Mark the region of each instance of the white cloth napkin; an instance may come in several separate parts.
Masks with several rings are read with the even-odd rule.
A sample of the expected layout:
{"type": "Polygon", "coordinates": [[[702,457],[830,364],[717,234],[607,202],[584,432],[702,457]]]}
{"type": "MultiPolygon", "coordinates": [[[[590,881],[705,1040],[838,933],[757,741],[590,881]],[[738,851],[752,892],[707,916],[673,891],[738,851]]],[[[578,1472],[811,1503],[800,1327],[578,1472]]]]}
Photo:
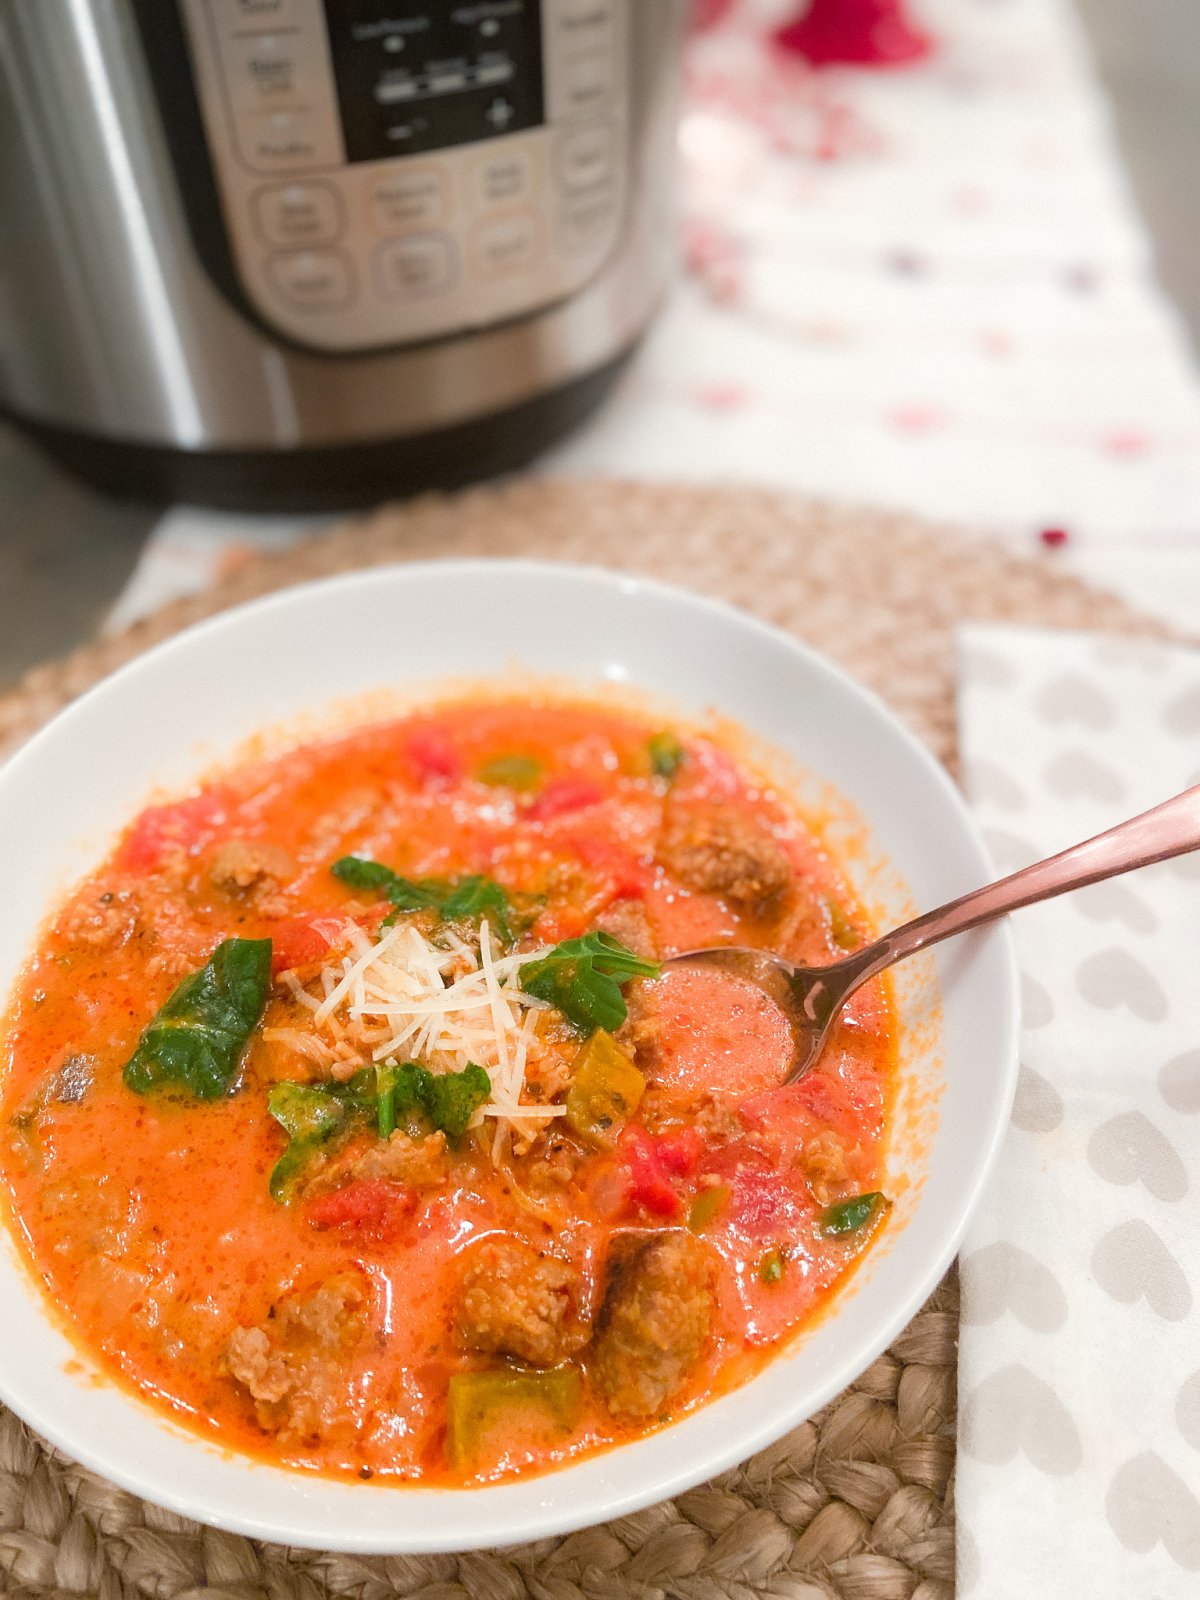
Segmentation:
{"type": "MultiPolygon", "coordinates": [[[[962,1254],[961,1406],[957,1487],[960,1595],[966,1600],[1063,1600],[1183,1600],[1200,1594],[1200,854],[1153,867],[1017,914],[1014,929],[1024,992],[1022,1067],[1013,1118],[993,1179],[962,1254]]],[[[1200,652],[1109,638],[1011,628],[972,628],[960,640],[960,725],[966,787],[1000,870],[1006,872],[1073,843],[1200,781],[1200,652]]]]}

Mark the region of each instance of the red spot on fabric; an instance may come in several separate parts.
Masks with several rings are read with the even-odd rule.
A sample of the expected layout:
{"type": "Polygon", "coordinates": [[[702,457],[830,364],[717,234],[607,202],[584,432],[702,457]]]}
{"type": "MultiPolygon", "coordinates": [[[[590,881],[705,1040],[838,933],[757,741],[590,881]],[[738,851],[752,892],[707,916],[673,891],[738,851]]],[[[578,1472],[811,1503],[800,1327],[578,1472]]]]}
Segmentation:
{"type": "Polygon", "coordinates": [[[930,37],[909,19],[904,0],[809,0],[797,18],[779,28],[772,37],[780,49],[801,56],[815,66],[846,64],[879,67],[893,67],[917,62],[929,55],[933,46],[930,37]]]}
{"type": "Polygon", "coordinates": [[[1056,548],[1066,545],[1070,539],[1069,531],[1061,527],[1048,527],[1040,531],[1039,538],[1043,545],[1052,548],[1056,548]]]}
{"type": "Polygon", "coordinates": [[[750,403],[751,395],[749,390],[743,385],[732,382],[718,383],[700,385],[694,392],[696,403],[706,410],[725,412],[743,409],[750,403]]]}
{"type": "Polygon", "coordinates": [[[1103,440],[1103,447],[1107,453],[1121,457],[1135,457],[1147,454],[1151,448],[1151,442],[1148,436],[1138,430],[1130,428],[1114,431],[1103,440]]]}
{"type": "Polygon", "coordinates": [[[901,432],[916,435],[932,432],[943,424],[943,414],[935,407],[920,403],[912,403],[894,409],[890,414],[890,421],[901,432]]]}

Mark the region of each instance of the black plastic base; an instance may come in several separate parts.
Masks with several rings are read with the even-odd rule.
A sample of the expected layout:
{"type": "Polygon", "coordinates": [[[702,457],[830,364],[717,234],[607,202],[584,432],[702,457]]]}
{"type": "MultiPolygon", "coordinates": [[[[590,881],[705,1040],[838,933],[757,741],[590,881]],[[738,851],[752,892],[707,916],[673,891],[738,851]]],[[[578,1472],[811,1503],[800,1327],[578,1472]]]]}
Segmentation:
{"type": "Polygon", "coordinates": [[[631,354],[631,349],[596,372],[504,412],[457,426],[406,437],[322,448],[234,451],[191,451],[109,439],[38,423],[7,412],[1,413],[59,466],[95,489],[120,498],[157,502],[184,502],[223,509],[262,512],[317,512],[350,509],[431,489],[454,488],[519,468],[565,435],[600,403],[631,354]]]}

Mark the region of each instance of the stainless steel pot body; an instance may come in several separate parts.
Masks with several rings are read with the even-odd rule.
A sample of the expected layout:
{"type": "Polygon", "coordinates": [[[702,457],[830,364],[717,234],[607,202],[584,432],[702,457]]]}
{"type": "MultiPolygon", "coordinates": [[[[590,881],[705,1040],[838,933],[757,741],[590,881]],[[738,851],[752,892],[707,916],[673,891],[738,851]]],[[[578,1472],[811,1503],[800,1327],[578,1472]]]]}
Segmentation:
{"type": "Polygon", "coordinates": [[[422,439],[519,409],[609,369],[647,325],[671,269],[671,217],[682,0],[393,0],[0,0],[0,406],[36,429],[183,453],[255,455],[422,439]]]}

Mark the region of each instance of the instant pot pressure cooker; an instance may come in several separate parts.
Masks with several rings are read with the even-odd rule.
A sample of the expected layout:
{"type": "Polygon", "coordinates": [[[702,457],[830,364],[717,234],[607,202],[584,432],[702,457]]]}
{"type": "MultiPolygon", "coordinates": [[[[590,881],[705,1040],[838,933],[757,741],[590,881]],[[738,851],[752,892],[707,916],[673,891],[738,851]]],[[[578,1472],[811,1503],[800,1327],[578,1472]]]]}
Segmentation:
{"type": "Polygon", "coordinates": [[[671,264],[673,149],[684,0],[0,0],[0,408],[58,460],[97,485],[121,492],[241,506],[320,507],[479,476],[520,462],[561,434],[596,403],[652,316],[671,264]]]}

